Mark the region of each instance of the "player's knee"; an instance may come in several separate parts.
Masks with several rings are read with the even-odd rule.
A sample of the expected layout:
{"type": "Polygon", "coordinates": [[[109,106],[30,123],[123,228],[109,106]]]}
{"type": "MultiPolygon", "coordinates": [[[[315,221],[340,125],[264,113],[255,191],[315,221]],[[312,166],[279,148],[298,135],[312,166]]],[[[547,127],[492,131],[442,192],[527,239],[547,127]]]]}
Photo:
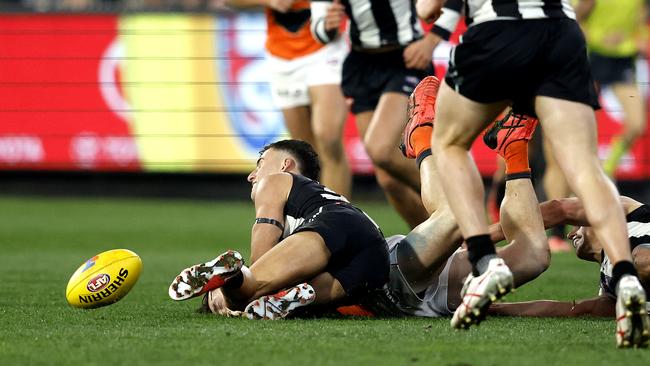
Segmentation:
{"type": "Polygon", "coordinates": [[[344,155],[344,149],[343,144],[342,137],[334,131],[329,131],[325,132],[320,132],[316,135],[317,145],[323,157],[335,160],[341,160],[344,155]]]}
{"type": "Polygon", "coordinates": [[[397,151],[396,148],[387,147],[382,144],[380,144],[364,141],[367,153],[374,165],[383,169],[389,169],[393,161],[394,156],[397,151]]]}

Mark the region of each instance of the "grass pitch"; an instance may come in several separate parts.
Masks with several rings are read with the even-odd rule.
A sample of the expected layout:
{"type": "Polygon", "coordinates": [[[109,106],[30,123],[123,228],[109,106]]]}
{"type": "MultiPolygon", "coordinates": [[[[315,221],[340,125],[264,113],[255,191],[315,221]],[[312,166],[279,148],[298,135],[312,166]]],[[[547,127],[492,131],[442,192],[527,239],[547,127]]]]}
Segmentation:
{"type": "MultiPolygon", "coordinates": [[[[253,211],[249,202],[220,202],[23,198],[0,198],[0,360],[1,365],[183,365],[284,365],[295,364],[324,365],[557,365],[639,365],[650,360],[650,350],[616,350],[614,339],[614,321],[609,319],[552,319],[490,318],[479,327],[466,332],[449,329],[449,319],[330,319],[265,322],[222,318],[193,312],[200,301],[174,302],[167,298],[168,283],[183,267],[213,257],[228,248],[239,249],[246,257],[253,211]],[[114,248],[129,248],[142,256],[144,267],[140,280],[128,295],[117,304],[94,310],[81,310],[68,307],[65,298],[65,288],[70,275],[84,261],[97,253],[114,248]]],[[[551,267],[539,280],[520,289],[506,300],[546,298],[565,300],[593,296],[597,291],[598,273],[596,264],[580,262],[568,254],[554,254],[551,267]]],[[[406,232],[406,228],[384,204],[360,203],[361,207],[377,220],[387,235],[406,232]]]]}

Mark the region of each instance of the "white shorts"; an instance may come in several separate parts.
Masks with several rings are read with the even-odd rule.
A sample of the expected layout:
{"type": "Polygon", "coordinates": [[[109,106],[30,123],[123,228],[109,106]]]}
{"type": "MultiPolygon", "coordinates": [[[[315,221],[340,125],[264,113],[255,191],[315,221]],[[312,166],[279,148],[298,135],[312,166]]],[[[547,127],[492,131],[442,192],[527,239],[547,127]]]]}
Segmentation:
{"type": "Polygon", "coordinates": [[[267,65],[269,72],[272,98],[275,106],[281,109],[302,106],[307,106],[311,104],[308,88],[317,85],[339,85],[341,81],[342,65],[346,56],[349,51],[349,47],[344,39],[341,37],[336,41],[328,44],[314,53],[290,60],[279,58],[267,53],[267,65]]]}
{"type": "Polygon", "coordinates": [[[396,235],[386,239],[389,247],[389,255],[391,267],[389,286],[398,303],[395,305],[405,314],[421,317],[443,317],[453,315],[453,310],[449,309],[447,301],[448,295],[448,281],[450,266],[455,256],[459,253],[460,249],[456,251],[449,257],[440,273],[431,285],[425,290],[423,294],[416,294],[412,289],[403,275],[397,263],[396,249],[397,245],[405,236],[400,235],[396,235]]]}

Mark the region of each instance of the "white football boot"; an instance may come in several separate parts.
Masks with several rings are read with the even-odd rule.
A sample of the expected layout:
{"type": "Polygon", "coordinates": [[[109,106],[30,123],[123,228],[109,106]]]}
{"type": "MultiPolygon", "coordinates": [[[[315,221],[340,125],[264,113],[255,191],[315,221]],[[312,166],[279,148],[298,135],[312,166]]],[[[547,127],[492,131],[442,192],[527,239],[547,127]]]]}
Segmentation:
{"type": "Polygon", "coordinates": [[[462,302],[456,310],[451,321],[451,327],[458,329],[467,329],[473,324],[479,324],[485,317],[489,306],[495,301],[501,298],[511,291],[514,287],[513,275],[505,263],[502,258],[494,258],[489,261],[487,270],[482,274],[476,277],[470,273],[466,279],[461,294],[462,302]]]}
{"type": "Polygon", "coordinates": [[[616,337],[617,347],[622,348],[638,347],[643,348],[648,347],[648,343],[650,336],[650,322],[646,307],[646,299],[645,292],[638,280],[636,276],[625,275],[620,279],[617,288],[616,317],[616,337]]]}
{"type": "Polygon", "coordinates": [[[174,300],[184,300],[199,296],[211,290],[221,287],[231,278],[239,273],[244,262],[241,254],[233,250],[229,250],[216,258],[208,262],[194,265],[183,270],[172,282],[169,288],[169,296],[174,300]]]}
{"type": "Polygon", "coordinates": [[[309,284],[304,283],[276,293],[278,294],[264,296],[250,303],[244,310],[244,316],[250,319],[266,319],[271,320],[284,318],[297,308],[307,305],[313,302],[316,296],[315,292],[309,284]]]}

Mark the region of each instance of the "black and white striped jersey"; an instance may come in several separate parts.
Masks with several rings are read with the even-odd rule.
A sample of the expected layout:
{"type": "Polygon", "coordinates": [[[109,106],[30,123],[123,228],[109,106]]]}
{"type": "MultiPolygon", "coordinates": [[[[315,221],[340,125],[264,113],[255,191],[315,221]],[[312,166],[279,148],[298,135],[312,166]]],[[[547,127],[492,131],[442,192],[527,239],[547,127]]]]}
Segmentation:
{"type": "MultiPolygon", "coordinates": [[[[374,49],[393,46],[405,46],[423,37],[424,32],[415,10],[415,2],[411,0],[341,0],[341,4],[345,5],[346,13],[350,20],[350,39],[353,47],[365,49],[374,49]]],[[[327,34],[324,29],[324,20],[328,6],[332,4],[332,0],[311,0],[312,22],[312,32],[317,40],[323,43],[331,42],[333,34],[327,34]]]]}
{"type": "Polygon", "coordinates": [[[432,32],[447,41],[450,39],[451,35],[456,29],[462,15],[463,7],[463,0],[448,0],[443,8],[443,13],[435,22],[432,29],[432,32]]]}
{"type": "Polygon", "coordinates": [[[534,19],[555,18],[566,18],[575,19],[575,13],[570,3],[570,0],[465,0],[466,21],[469,26],[487,21],[498,20],[534,19]]]}
{"type": "Polygon", "coordinates": [[[345,197],[310,179],[300,175],[292,174],[293,179],[293,183],[284,207],[285,223],[285,229],[282,237],[285,238],[290,235],[302,224],[325,206],[331,204],[350,204],[345,197]]]}
{"type": "MultiPolygon", "coordinates": [[[[632,250],[638,246],[642,246],[650,248],[650,205],[643,205],[626,215],[627,222],[628,234],[630,241],[630,245],[632,250]]],[[[616,297],[615,290],[612,285],[612,273],[613,265],[607,255],[603,253],[600,272],[600,295],[606,294],[612,297],[616,297]]]]}

